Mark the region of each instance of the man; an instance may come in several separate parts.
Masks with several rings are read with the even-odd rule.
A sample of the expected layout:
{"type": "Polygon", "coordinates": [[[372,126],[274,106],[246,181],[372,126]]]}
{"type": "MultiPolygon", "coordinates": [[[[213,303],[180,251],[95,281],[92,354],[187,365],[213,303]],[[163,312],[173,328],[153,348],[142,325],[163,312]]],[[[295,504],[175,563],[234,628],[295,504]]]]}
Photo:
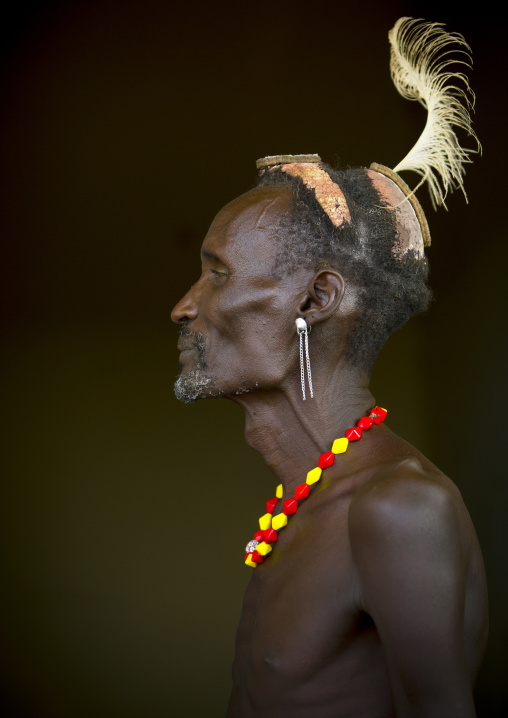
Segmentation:
{"type": "MultiPolygon", "coordinates": [[[[179,343],[181,371],[174,390],[182,401],[224,396],[241,404],[246,412],[246,442],[261,453],[279,483],[246,550],[245,563],[254,569],[245,597],[238,633],[228,716],[279,718],[398,717],[468,718],[475,715],[472,688],[484,650],[487,627],[485,578],[480,549],[469,517],[455,485],[413,447],[390,431],[368,388],[370,369],[387,336],[429,302],[423,246],[429,239],[425,218],[413,194],[392,171],[377,164],[368,169],[334,171],[315,155],[267,157],[257,163],[261,173],[258,186],[227,205],[215,218],[202,245],[202,276],[173,310],[172,319],[181,326],[179,343]]],[[[408,24],[396,27],[403,35],[408,24]]]]}

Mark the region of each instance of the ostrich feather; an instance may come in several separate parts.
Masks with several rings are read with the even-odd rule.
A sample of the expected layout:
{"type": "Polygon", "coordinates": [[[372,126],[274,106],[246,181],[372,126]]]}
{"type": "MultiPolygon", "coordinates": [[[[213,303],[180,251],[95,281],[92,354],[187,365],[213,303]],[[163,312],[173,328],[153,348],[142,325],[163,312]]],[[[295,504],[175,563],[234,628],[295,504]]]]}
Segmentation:
{"type": "Polygon", "coordinates": [[[444,205],[448,190],[460,188],[467,199],[464,187],[465,163],[470,162],[469,155],[480,150],[481,146],[472,127],[470,112],[474,106],[474,96],[465,73],[451,71],[450,65],[462,64],[470,68],[472,64],[470,49],[461,34],[445,32],[442,23],[433,23],[401,17],[389,33],[391,52],[390,68],[392,79],[398,92],[405,98],[419,101],[427,110],[427,119],[425,127],[417,142],[403,160],[394,168],[395,172],[411,170],[421,175],[422,179],[418,186],[427,181],[433,205],[444,205]],[[477,149],[461,148],[454,128],[464,129],[477,142],[477,149]]]}

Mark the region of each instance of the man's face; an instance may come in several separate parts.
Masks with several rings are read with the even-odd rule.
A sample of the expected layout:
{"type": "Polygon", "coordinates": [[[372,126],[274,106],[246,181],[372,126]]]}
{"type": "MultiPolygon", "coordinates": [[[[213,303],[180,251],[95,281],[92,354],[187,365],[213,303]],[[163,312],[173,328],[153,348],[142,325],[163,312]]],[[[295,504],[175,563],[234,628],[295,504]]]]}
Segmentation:
{"type": "Polygon", "coordinates": [[[248,391],[277,388],[292,371],[297,355],[297,343],[295,327],[299,295],[305,287],[307,272],[300,270],[280,280],[273,277],[274,260],[281,240],[277,235],[277,221],[281,214],[289,211],[291,203],[290,191],[274,187],[254,189],[227,205],[215,218],[202,245],[202,274],[198,281],[173,309],[172,319],[181,326],[179,343],[180,355],[180,374],[175,385],[176,397],[186,402],[213,396],[235,396],[248,391]]]}

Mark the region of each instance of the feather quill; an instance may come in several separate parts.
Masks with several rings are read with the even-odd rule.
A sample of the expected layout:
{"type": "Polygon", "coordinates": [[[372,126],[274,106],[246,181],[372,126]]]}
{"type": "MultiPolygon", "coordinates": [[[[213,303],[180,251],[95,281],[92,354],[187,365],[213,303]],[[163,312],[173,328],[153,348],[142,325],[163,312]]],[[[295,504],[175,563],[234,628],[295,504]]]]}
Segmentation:
{"type": "Polygon", "coordinates": [[[469,154],[482,150],[473,128],[470,113],[474,106],[474,96],[465,73],[450,71],[450,65],[463,64],[470,68],[472,64],[471,51],[461,34],[445,32],[442,23],[431,23],[405,17],[400,18],[389,33],[391,52],[390,68],[392,79],[397,90],[405,98],[419,101],[427,110],[427,119],[425,127],[417,142],[403,160],[394,168],[395,172],[411,170],[423,177],[418,186],[427,181],[433,206],[441,205],[446,208],[445,199],[449,190],[460,188],[467,199],[464,187],[465,163],[470,162],[469,154]],[[460,146],[454,128],[462,128],[477,142],[477,149],[467,149],[460,146]]]}

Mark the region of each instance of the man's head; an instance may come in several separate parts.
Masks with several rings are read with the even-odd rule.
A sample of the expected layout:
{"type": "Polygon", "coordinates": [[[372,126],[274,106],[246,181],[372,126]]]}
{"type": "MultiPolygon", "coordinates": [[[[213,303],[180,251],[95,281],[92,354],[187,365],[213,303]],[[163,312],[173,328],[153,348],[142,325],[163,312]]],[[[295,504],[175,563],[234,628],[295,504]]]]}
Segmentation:
{"type": "Polygon", "coordinates": [[[276,257],[282,247],[278,229],[281,218],[289,214],[293,203],[291,191],[286,187],[257,188],[233,201],[221,210],[213,222],[202,246],[202,274],[198,281],[173,310],[172,319],[181,325],[181,371],[175,387],[177,397],[186,402],[209,396],[232,396],[256,389],[271,389],[279,386],[290,372],[290,366],[294,360],[294,323],[309,274],[308,268],[295,268],[290,277],[281,279],[274,272],[276,257]]]}
{"type": "Polygon", "coordinates": [[[264,173],[255,189],[226,206],[216,217],[204,241],[202,251],[203,272],[199,280],[173,310],[173,319],[181,325],[181,373],[175,386],[176,396],[186,402],[207,396],[231,396],[256,389],[265,390],[282,386],[288,375],[298,370],[294,320],[301,315],[313,326],[321,325],[313,335],[313,346],[321,338],[325,350],[335,362],[342,355],[352,367],[368,371],[389,334],[400,326],[414,313],[427,307],[430,292],[425,285],[427,262],[408,251],[402,260],[395,256],[396,230],[393,214],[375,188],[366,169],[336,172],[321,164],[341,189],[350,210],[350,221],[338,227],[333,224],[310,189],[299,179],[277,169],[264,173]]]}

